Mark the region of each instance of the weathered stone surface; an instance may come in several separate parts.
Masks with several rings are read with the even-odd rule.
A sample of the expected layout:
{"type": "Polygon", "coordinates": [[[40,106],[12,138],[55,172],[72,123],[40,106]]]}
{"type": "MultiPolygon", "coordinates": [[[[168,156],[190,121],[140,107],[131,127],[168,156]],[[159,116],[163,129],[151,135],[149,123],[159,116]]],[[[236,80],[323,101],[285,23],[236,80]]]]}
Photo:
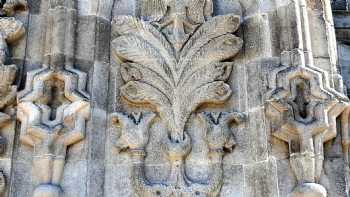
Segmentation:
{"type": "Polygon", "coordinates": [[[345,0],[145,0],[28,0],[8,0],[0,2],[0,196],[23,197],[100,197],[133,196],[148,197],[165,196],[280,197],[349,197],[350,163],[349,159],[350,137],[350,104],[348,96],[350,92],[350,2],[345,0]]]}

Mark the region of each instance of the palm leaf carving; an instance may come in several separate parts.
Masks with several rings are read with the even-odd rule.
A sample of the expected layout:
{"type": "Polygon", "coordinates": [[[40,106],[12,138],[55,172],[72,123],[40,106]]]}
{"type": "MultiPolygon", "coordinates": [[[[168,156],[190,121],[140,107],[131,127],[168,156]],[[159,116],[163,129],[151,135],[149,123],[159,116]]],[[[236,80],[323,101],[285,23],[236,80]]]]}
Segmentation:
{"type": "Polygon", "coordinates": [[[121,63],[121,73],[122,77],[126,83],[121,89],[121,96],[132,104],[150,104],[154,106],[162,119],[166,121],[172,139],[178,139],[182,137],[186,123],[191,113],[204,103],[223,103],[231,96],[231,88],[224,82],[229,78],[233,64],[225,61],[229,60],[237,54],[242,46],[242,40],[233,34],[238,29],[240,22],[238,16],[230,15],[226,15],[212,18],[199,27],[189,39],[183,47],[179,54],[175,54],[175,50],[162,33],[149,23],[130,16],[122,16],[114,19],[116,27],[115,32],[118,36],[112,43],[112,53],[115,59],[121,63]]]}

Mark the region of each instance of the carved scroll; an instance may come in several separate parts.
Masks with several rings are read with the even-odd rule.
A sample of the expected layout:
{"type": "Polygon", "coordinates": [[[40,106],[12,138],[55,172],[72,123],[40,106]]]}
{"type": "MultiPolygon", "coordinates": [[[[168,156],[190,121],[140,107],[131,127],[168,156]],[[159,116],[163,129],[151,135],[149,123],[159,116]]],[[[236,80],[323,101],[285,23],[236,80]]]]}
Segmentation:
{"type": "Polygon", "coordinates": [[[84,139],[85,135],[85,123],[89,116],[90,109],[89,96],[85,91],[87,80],[87,74],[73,68],[74,48],[74,32],[76,21],[76,12],[74,3],[68,3],[51,1],[48,16],[54,24],[47,24],[47,32],[55,32],[58,34],[47,34],[45,61],[42,68],[28,72],[25,89],[18,94],[18,112],[17,116],[21,123],[21,129],[20,140],[24,144],[34,148],[33,152],[33,175],[40,184],[34,190],[33,197],[39,197],[43,196],[52,197],[60,196],[62,190],[60,186],[68,147],[84,139]],[[49,28],[60,28],[60,31],[54,31],[49,28]]]}
{"type": "Polygon", "coordinates": [[[237,113],[222,112],[215,114],[208,113],[195,116],[201,121],[204,128],[197,131],[206,133],[208,146],[210,150],[210,161],[212,172],[209,179],[204,183],[193,181],[188,178],[185,171],[185,160],[192,149],[192,141],[186,130],[186,125],[190,116],[194,114],[199,106],[206,104],[217,105],[222,104],[231,97],[232,90],[226,82],[230,76],[233,64],[230,60],[240,51],[243,41],[233,33],[240,27],[240,16],[232,15],[227,15],[212,17],[212,2],[208,0],[185,0],[181,1],[145,0],[142,5],[141,19],[130,16],[116,16],[113,21],[113,33],[116,37],[112,42],[112,54],[116,62],[121,65],[120,72],[125,84],[120,89],[122,98],[132,107],[149,106],[154,112],[131,114],[117,113],[112,116],[115,124],[121,126],[121,134],[116,145],[120,151],[128,151],[133,161],[133,171],[132,182],[137,196],[165,196],[180,195],[217,196],[221,190],[222,182],[222,159],[225,148],[230,149],[235,144],[230,129],[231,122],[239,123],[244,119],[244,115],[237,113]],[[171,165],[171,169],[168,177],[164,184],[157,184],[149,182],[145,176],[144,162],[146,155],[145,149],[149,140],[149,132],[155,113],[165,123],[169,137],[163,140],[163,148],[171,165]]]}

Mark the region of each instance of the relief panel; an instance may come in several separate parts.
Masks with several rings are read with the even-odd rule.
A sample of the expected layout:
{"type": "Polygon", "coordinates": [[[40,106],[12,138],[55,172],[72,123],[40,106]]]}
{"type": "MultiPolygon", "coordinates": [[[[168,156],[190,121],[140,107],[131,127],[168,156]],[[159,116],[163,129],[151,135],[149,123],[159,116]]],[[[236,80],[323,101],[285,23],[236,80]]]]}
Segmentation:
{"type": "Polygon", "coordinates": [[[129,16],[115,16],[112,25],[112,34],[116,37],[112,41],[112,57],[120,66],[121,76],[125,84],[120,87],[120,94],[125,105],[130,108],[132,112],[118,112],[111,115],[112,124],[118,134],[115,145],[119,151],[128,153],[132,160],[132,171],[131,180],[135,195],[140,196],[219,196],[223,182],[223,156],[232,150],[235,145],[234,135],[231,128],[246,120],[246,115],[233,111],[222,111],[215,110],[215,106],[223,105],[232,95],[232,89],[226,82],[231,74],[233,64],[232,59],[241,50],[243,43],[242,39],[234,35],[240,25],[240,16],[232,14],[212,17],[213,4],[208,0],[191,0],[175,1],[149,0],[142,1],[141,14],[140,18],[129,16]],[[156,132],[161,136],[159,140],[160,151],[169,167],[166,171],[162,181],[154,181],[147,178],[151,173],[145,165],[149,151],[148,146],[154,136],[150,131],[153,125],[163,125],[156,132]],[[192,169],[187,166],[187,159],[198,139],[193,139],[194,133],[201,133],[204,137],[204,143],[196,146],[207,150],[207,158],[201,158],[209,167],[207,178],[198,179],[191,177],[192,169]],[[190,126],[193,130],[192,135],[188,132],[190,126]],[[193,126],[195,121],[197,126],[193,126]]]}

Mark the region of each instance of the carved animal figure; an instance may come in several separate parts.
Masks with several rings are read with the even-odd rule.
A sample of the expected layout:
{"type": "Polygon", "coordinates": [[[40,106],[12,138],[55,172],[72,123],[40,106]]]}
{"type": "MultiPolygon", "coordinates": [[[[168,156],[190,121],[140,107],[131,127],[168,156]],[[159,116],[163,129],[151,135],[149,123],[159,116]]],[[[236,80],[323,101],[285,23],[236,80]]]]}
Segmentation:
{"type": "Polygon", "coordinates": [[[143,113],[127,115],[120,113],[113,113],[112,118],[114,123],[120,125],[122,129],[121,134],[116,143],[116,147],[121,151],[126,150],[143,150],[148,143],[149,139],[149,128],[151,125],[153,118],[154,120],[155,114],[153,113],[143,113]]]}
{"type": "Polygon", "coordinates": [[[241,113],[235,112],[224,112],[214,113],[204,112],[199,114],[199,116],[206,126],[208,130],[206,134],[207,139],[206,140],[208,144],[210,150],[217,151],[223,150],[223,149],[227,150],[232,151],[232,150],[236,143],[232,132],[230,128],[230,124],[234,122],[234,123],[239,124],[245,120],[245,115],[241,113]]]}

